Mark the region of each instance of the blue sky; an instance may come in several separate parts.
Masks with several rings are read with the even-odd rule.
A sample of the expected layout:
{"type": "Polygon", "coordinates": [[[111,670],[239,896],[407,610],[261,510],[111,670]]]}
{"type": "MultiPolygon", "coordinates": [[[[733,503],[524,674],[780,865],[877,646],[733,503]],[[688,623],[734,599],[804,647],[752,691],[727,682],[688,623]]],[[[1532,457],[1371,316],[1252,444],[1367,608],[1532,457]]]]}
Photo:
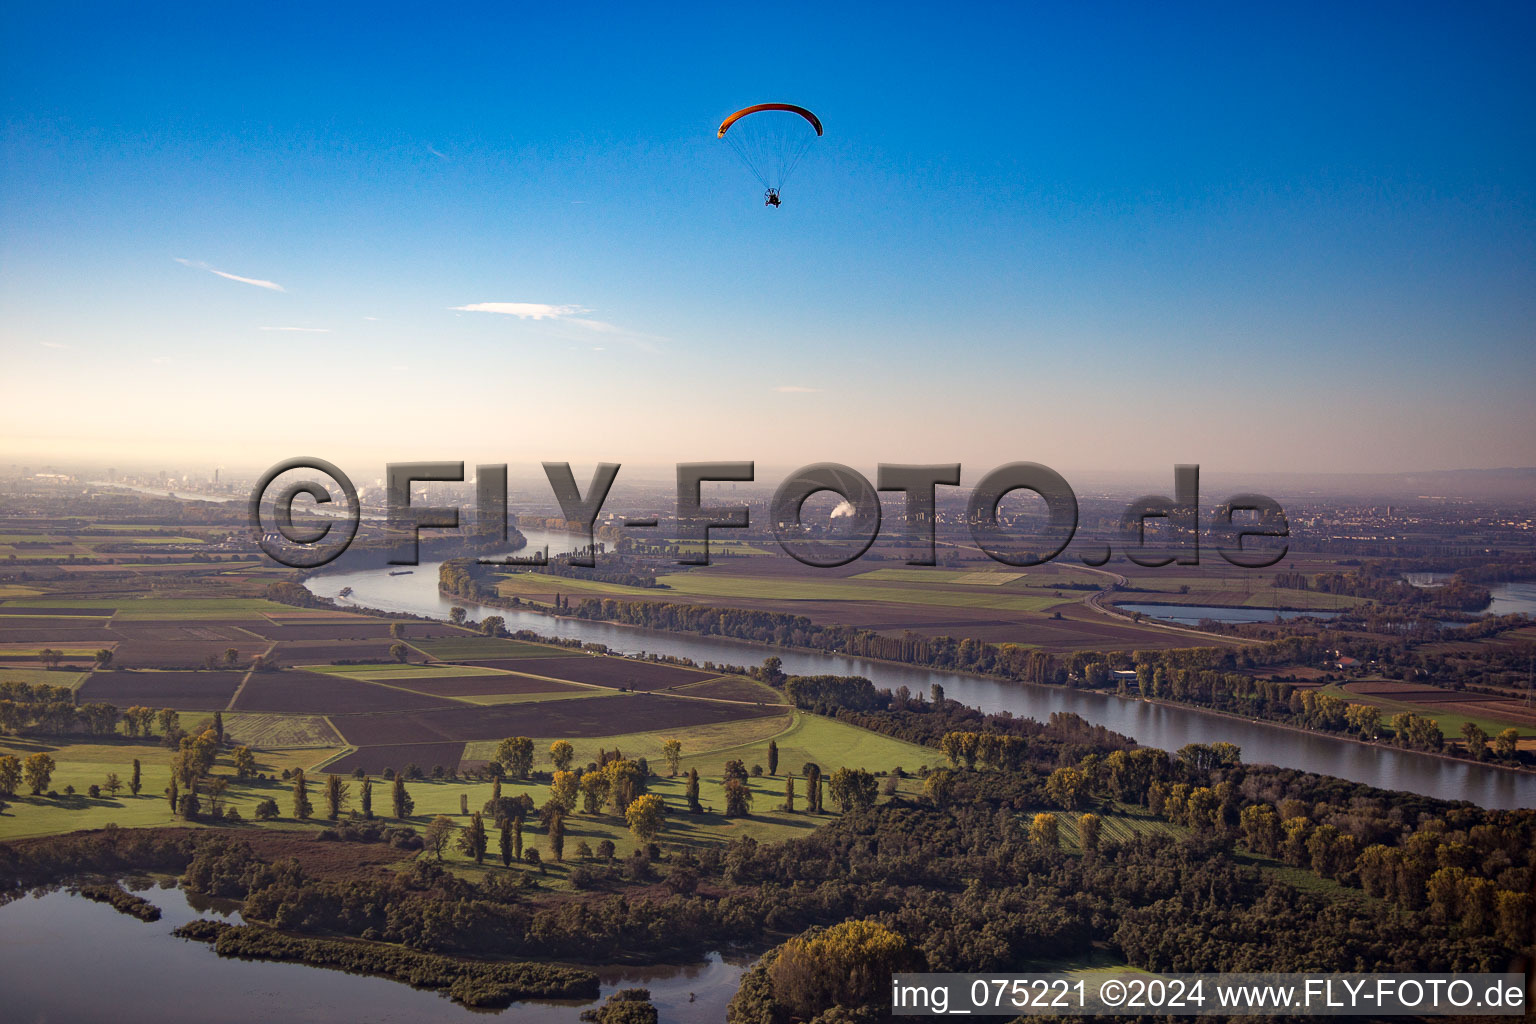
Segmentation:
{"type": "Polygon", "coordinates": [[[743,457],[779,467],[818,461],[962,461],[970,472],[1022,457],[1069,469],[1144,470],[1182,460],[1243,471],[1376,471],[1531,464],[1536,445],[1535,64],[1530,6],[1162,7],[779,8],[769,11],[490,8],[447,15],[417,7],[9,7],[0,16],[4,162],[0,167],[0,340],[9,372],[0,405],[0,460],[260,467],[304,450],[332,458],[675,461],[743,457]],[[775,210],[712,129],[733,108],[768,99],[806,104],[827,127],[775,210]],[[511,302],[525,316],[454,308],[511,302]]]}

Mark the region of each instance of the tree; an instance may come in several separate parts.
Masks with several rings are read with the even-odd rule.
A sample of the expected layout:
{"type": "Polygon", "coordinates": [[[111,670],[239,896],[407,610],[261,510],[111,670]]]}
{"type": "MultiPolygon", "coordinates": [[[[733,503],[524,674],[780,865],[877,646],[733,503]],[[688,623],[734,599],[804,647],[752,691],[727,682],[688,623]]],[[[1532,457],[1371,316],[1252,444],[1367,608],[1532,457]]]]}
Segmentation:
{"type": "Polygon", "coordinates": [[[631,832],[641,841],[650,841],[662,830],[665,820],[665,804],[661,797],[653,794],[646,794],[633,801],[625,811],[625,818],[631,832]]]}
{"type": "Polygon", "coordinates": [[[449,619],[452,624],[456,626],[462,626],[465,622],[467,613],[465,608],[458,606],[452,606],[449,612],[449,619]]]}
{"type": "Polygon", "coordinates": [[[1059,823],[1056,815],[1048,812],[1035,814],[1030,827],[1030,836],[1032,840],[1044,846],[1054,849],[1059,847],[1059,823]]]}
{"type": "Polygon", "coordinates": [[[255,817],[260,820],[274,820],[280,815],[280,809],[275,799],[268,798],[259,802],[255,811],[255,817]]]}
{"type": "Polygon", "coordinates": [[[549,841],[550,851],[555,861],[559,862],[563,861],[563,857],[565,833],[565,812],[559,805],[551,803],[544,808],[544,824],[549,841]]]}
{"type": "Polygon", "coordinates": [[[551,762],[558,771],[565,771],[569,770],[574,754],[574,747],[567,740],[556,740],[549,746],[549,754],[551,762]]]}
{"type": "Polygon", "coordinates": [[[179,714],[175,710],[167,708],[159,711],[156,716],[162,735],[168,734],[179,727],[179,714]]]}
{"type": "Polygon", "coordinates": [[[777,776],[777,771],[779,759],[779,751],[776,742],[772,739],[770,739],[767,752],[768,765],[767,770],[769,776],[777,776]]]}
{"type": "Polygon", "coordinates": [[[492,615],[485,618],[481,623],[480,629],[484,635],[493,637],[502,635],[505,631],[505,620],[503,616],[492,615]]]}
{"type": "Polygon", "coordinates": [[[211,727],[214,732],[217,746],[222,746],[224,741],[224,726],[221,711],[215,710],[211,727]]]}
{"type": "Polygon", "coordinates": [[[129,784],[130,793],[135,797],[139,795],[142,785],[140,761],[136,758],[132,761],[132,772],[129,784]]]}
{"type": "Polygon", "coordinates": [[[1086,781],[1081,771],[1072,767],[1063,767],[1055,769],[1046,780],[1046,789],[1052,800],[1060,807],[1067,810],[1075,810],[1080,806],[1085,795],[1086,781]]]}
{"type": "Polygon", "coordinates": [[[608,797],[609,777],[603,770],[584,773],[579,780],[583,811],[589,815],[599,814],[608,797]]]}
{"type": "Polygon", "coordinates": [[[782,686],[786,677],[782,670],[782,660],[776,656],[766,657],[758,673],[762,681],[777,688],[782,686]]]}
{"type": "Polygon", "coordinates": [[[808,762],[801,768],[806,780],[806,800],[808,813],[822,813],[822,802],[821,771],[820,766],[813,762],[808,762]]]}
{"type": "Polygon", "coordinates": [[[193,780],[186,791],[180,798],[178,805],[178,812],[184,820],[192,821],[197,819],[201,810],[198,792],[197,780],[193,780]]]}
{"type": "Polygon", "coordinates": [[[104,669],[109,666],[113,658],[113,651],[109,649],[100,649],[95,652],[94,657],[95,662],[98,668],[104,669]]]}
{"type": "Polygon", "coordinates": [[[350,786],[343,781],[342,776],[330,773],[327,777],[326,793],[327,813],[328,819],[332,821],[338,820],[349,796],[350,786]]]}
{"type": "Polygon", "coordinates": [[[726,817],[746,817],[750,815],[750,808],[753,800],[751,791],[747,783],[740,779],[731,777],[726,780],[724,787],[725,813],[726,817]]]}
{"type": "Polygon", "coordinates": [[[19,758],[13,755],[0,755],[0,797],[9,797],[14,796],[23,778],[22,764],[19,758]]]}
{"type": "Polygon", "coordinates": [[[374,817],[372,806],[372,781],[370,777],[365,776],[362,781],[360,795],[361,812],[364,819],[371,821],[374,817]]]}
{"type": "Polygon", "coordinates": [[[114,772],[107,775],[105,782],[105,787],[110,797],[115,799],[118,793],[123,787],[118,775],[114,772]]]}
{"type": "Polygon", "coordinates": [[[794,813],[795,809],[795,776],[786,774],[785,799],[782,809],[789,813],[794,813]]]}
{"type": "Polygon", "coordinates": [[[1475,759],[1482,760],[1487,754],[1487,733],[1473,721],[1467,721],[1462,724],[1461,731],[1467,750],[1475,759]]]}
{"type": "Polygon", "coordinates": [[[406,662],[409,653],[409,649],[403,642],[395,642],[389,646],[389,655],[397,662],[406,662]]]}
{"type": "Polygon", "coordinates": [[[178,806],[178,788],[176,778],[173,772],[168,786],[165,792],[169,802],[172,814],[175,814],[178,806]]]}
{"type": "Polygon", "coordinates": [[[922,968],[921,958],[902,936],[876,921],[852,919],[825,929],[813,929],[784,943],[767,974],[773,997],[797,1020],[832,1019],[818,1016],[834,1007],[854,1008],[888,1005],[892,974],[922,968]]]}
{"type": "Polygon", "coordinates": [[[409,795],[406,789],[403,776],[398,775],[393,779],[392,798],[392,816],[398,819],[410,818],[414,809],[414,801],[409,795]]]}
{"type": "Polygon", "coordinates": [[[873,775],[861,768],[849,768],[843,767],[833,774],[828,786],[833,799],[839,803],[844,813],[854,809],[864,809],[873,805],[877,797],[878,785],[873,775]]]}
{"type": "Polygon", "coordinates": [[[241,745],[234,750],[233,758],[236,778],[240,780],[247,780],[254,777],[257,773],[257,763],[254,755],[248,746],[241,745]]]}
{"type": "Polygon", "coordinates": [[[1101,827],[1101,820],[1097,814],[1085,813],[1079,818],[1078,829],[1083,850],[1098,850],[1101,827]]]}
{"type": "Polygon", "coordinates": [[[1500,732],[1494,739],[1493,746],[1495,753],[1502,758],[1508,758],[1513,757],[1516,751],[1519,737],[1518,729],[1509,728],[1500,732]]]}
{"type": "Polygon", "coordinates": [[[513,859],[511,818],[501,820],[500,826],[499,847],[500,855],[503,865],[509,867],[513,859]]]}
{"type": "Polygon", "coordinates": [[[663,747],[664,757],[668,767],[669,777],[676,777],[680,770],[680,761],[682,749],[681,741],[674,738],[665,741],[663,747]]]}
{"type": "Polygon", "coordinates": [[[704,813],[700,798],[700,782],[698,773],[696,769],[690,769],[686,791],[686,797],[689,813],[696,815],[704,813]]]}
{"type": "Polygon", "coordinates": [[[23,764],[22,775],[33,796],[40,795],[49,785],[56,765],[53,759],[45,753],[39,752],[28,756],[23,764]]]}
{"type": "Polygon", "coordinates": [[[307,819],[311,816],[313,809],[312,804],[307,795],[307,783],[303,769],[299,768],[294,770],[292,778],[292,804],[294,817],[303,820],[307,819]]]}
{"type": "Polygon", "coordinates": [[[726,762],[724,769],[723,780],[728,781],[734,779],[745,783],[750,776],[743,761],[739,759],[733,759],[726,762]]]}
{"type": "Polygon", "coordinates": [[[550,787],[552,800],[560,805],[564,811],[569,812],[575,809],[579,793],[579,779],[575,772],[560,770],[553,774],[550,787]]]}
{"type": "Polygon", "coordinates": [[[505,769],[508,775],[520,779],[528,778],[532,771],[534,753],[533,742],[527,737],[512,737],[503,740],[498,746],[495,758],[505,769]]]}
{"type": "Polygon", "coordinates": [[[488,839],[482,814],[478,812],[471,815],[469,825],[462,830],[458,838],[458,849],[467,856],[472,857],[478,866],[483,863],[488,844],[488,839]]]}
{"type": "Polygon", "coordinates": [[[601,771],[607,780],[607,790],[608,798],[615,812],[622,815],[632,801],[646,791],[646,774],[637,761],[626,759],[610,761],[601,771]]]}
{"type": "Polygon", "coordinates": [[[440,863],[443,859],[443,854],[455,829],[453,822],[448,816],[439,814],[432,818],[424,831],[423,837],[424,845],[424,851],[433,854],[440,863]]]}

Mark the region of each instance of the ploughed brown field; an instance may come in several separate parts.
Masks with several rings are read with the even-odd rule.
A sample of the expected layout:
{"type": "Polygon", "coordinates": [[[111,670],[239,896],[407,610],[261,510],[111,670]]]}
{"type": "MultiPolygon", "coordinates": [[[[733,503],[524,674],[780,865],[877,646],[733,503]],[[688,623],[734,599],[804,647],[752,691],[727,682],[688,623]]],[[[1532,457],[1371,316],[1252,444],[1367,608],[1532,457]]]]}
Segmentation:
{"type": "Polygon", "coordinates": [[[218,642],[259,644],[263,638],[238,624],[226,622],[184,622],[157,620],[115,622],[112,629],[126,640],[149,642],[218,642]]]}
{"type": "MultiPolygon", "coordinates": [[[[381,663],[395,661],[389,652],[393,644],[401,641],[382,639],[376,640],[343,641],[317,640],[280,641],[272,654],[278,664],[289,665],[377,662],[381,663]]],[[[407,660],[421,663],[426,658],[411,650],[407,660]]]]}
{"type": "Polygon", "coordinates": [[[564,691],[581,691],[582,687],[569,683],[511,675],[476,675],[459,677],[391,678],[388,682],[392,686],[425,694],[454,697],[505,694],[556,693],[564,691]]]}
{"type": "Polygon", "coordinates": [[[253,673],[236,698],[230,710],[256,712],[286,712],[329,715],[408,711],[463,706],[436,696],[397,689],[360,680],[323,674],[291,671],[253,673]]]}
{"type": "Polygon", "coordinates": [[[34,646],[41,645],[91,644],[108,645],[121,641],[123,636],[104,626],[81,625],[82,620],[74,620],[72,625],[54,627],[30,625],[23,628],[5,628],[5,624],[0,624],[0,645],[11,644],[34,646]]]}
{"type": "Polygon", "coordinates": [[[87,615],[103,617],[109,617],[116,613],[116,608],[93,608],[88,610],[66,607],[23,606],[0,604],[0,616],[24,617],[43,616],[62,616],[87,615]]]}
{"type": "Polygon", "coordinates": [[[210,656],[222,659],[228,649],[234,647],[241,663],[248,664],[255,656],[263,653],[271,646],[269,642],[257,639],[236,642],[228,640],[196,641],[175,641],[140,639],[119,642],[114,649],[113,664],[118,667],[192,669],[205,665],[210,656]]]}
{"type": "Polygon", "coordinates": [[[492,667],[505,670],[610,687],[637,690],[659,690],[712,678],[711,673],[665,664],[586,655],[576,655],[568,657],[553,657],[483,661],[474,662],[479,667],[492,667]]]}
{"type": "MultiPolygon", "coordinates": [[[[377,777],[388,767],[399,771],[412,762],[428,772],[436,765],[457,770],[464,751],[464,742],[426,742],[362,747],[325,766],[324,771],[329,774],[350,774],[358,768],[377,777]]],[[[387,787],[381,792],[376,781],[374,799],[376,808],[388,806],[389,795],[387,787]]]]}
{"type": "Polygon", "coordinates": [[[783,707],[757,707],[642,693],[522,704],[482,706],[459,706],[446,710],[399,713],[344,715],[331,720],[350,746],[399,745],[414,740],[492,740],[518,735],[558,738],[610,735],[712,724],[783,714],[783,707]]]}
{"type": "MultiPolygon", "coordinates": [[[[264,621],[247,623],[247,629],[271,641],[311,641],[392,640],[389,622],[361,619],[351,622],[312,623],[283,625],[264,621]]],[[[403,631],[402,641],[458,635],[463,632],[450,626],[423,622],[404,622],[399,624],[403,631]]]]}
{"type": "Polygon", "coordinates": [[[98,671],[93,673],[77,690],[78,703],[103,702],[113,704],[121,710],[135,705],[196,711],[222,710],[226,707],[244,675],[243,671],[189,671],[155,672],[98,671]]]}

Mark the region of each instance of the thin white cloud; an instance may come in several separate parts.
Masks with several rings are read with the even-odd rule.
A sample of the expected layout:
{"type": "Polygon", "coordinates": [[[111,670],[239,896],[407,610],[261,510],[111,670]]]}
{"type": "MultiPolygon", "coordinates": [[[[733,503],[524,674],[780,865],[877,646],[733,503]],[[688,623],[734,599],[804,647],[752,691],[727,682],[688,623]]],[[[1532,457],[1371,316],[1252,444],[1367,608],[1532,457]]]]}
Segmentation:
{"type": "Polygon", "coordinates": [[[807,393],[818,393],[823,389],[804,386],[794,385],[781,385],[773,388],[772,390],[779,393],[792,393],[796,394],[807,393]]]}
{"type": "Polygon", "coordinates": [[[175,256],[174,261],[192,268],[204,270],[226,279],[277,292],[286,292],[282,286],[272,281],[247,277],[219,270],[199,261],[194,261],[175,256]]]}
{"type": "Polygon", "coordinates": [[[42,347],[55,350],[69,350],[71,346],[63,343],[48,341],[44,341],[39,343],[42,347]]]}
{"type": "Polygon", "coordinates": [[[554,305],[541,303],[519,302],[481,302],[450,308],[456,311],[493,313],[513,316],[522,319],[542,320],[547,319],[565,319],[590,311],[583,307],[572,305],[554,305]]]}
{"type": "Polygon", "coordinates": [[[426,145],[425,148],[430,154],[446,162],[451,162],[451,158],[430,145],[426,145]]]}
{"type": "Polygon", "coordinates": [[[550,321],[576,326],[630,345],[643,351],[652,352],[656,350],[655,342],[663,339],[630,330],[608,322],[589,318],[583,315],[592,311],[586,307],[570,304],[563,305],[526,302],[480,302],[449,308],[458,312],[484,312],[510,316],[525,320],[550,321]]]}
{"type": "Polygon", "coordinates": [[[269,332],[321,333],[332,333],[331,329],[325,328],[317,328],[293,326],[261,326],[258,330],[269,332]]]}

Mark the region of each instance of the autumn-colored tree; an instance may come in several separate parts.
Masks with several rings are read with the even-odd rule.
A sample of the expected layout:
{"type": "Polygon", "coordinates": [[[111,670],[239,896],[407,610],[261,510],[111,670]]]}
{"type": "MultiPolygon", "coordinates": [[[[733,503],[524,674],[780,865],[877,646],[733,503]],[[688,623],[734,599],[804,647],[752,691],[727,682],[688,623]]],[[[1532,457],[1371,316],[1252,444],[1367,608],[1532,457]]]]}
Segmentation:
{"type": "Polygon", "coordinates": [[[1055,814],[1047,812],[1035,814],[1030,827],[1030,836],[1033,841],[1049,848],[1059,848],[1059,821],[1055,814]]]}
{"type": "Polygon", "coordinates": [[[389,654],[395,661],[403,663],[408,659],[409,649],[404,643],[396,642],[389,646],[389,654]]]}
{"type": "Polygon", "coordinates": [[[235,748],[233,755],[233,761],[236,778],[240,780],[247,780],[255,777],[258,772],[256,758],[248,746],[243,745],[235,748]]]}
{"type": "Polygon", "coordinates": [[[629,805],[625,812],[626,821],[632,833],[641,841],[651,841],[664,827],[666,808],[662,798],[653,794],[647,794],[639,797],[629,805]]]}
{"type": "Polygon", "coordinates": [[[700,782],[698,773],[696,769],[690,769],[686,792],[686,799],[689,813],[696,815],[703,813],[703,809],[700,799],[700,782]]]}
{"type": "Polygon", "coordinates": [[[13,755],[0,755],[0,797],[7,797],[14,796],[23,778],[23,772],[21,760],[13,755]]]}
{"type": "Polygon", "coordinates": [[[579,779],[576,773],[568,770],[558,770],[553,774],[550,785],[551,799],[562,807],[567,813],[575,809],[579,794],[579,779]]]}
{"type": "Polygon", "coordinates": [[[682,745],[680,740],[674,738],[665,740],[663,747],[664,758],[668,767],[669,777],[676,777],[680,770],[680,762],[682,750],[682,745]]]}
{"type": "Polygon", "coordinates": [[[1085,813],[1078,819],[1078,830],[1082,848],[1090,851],[1098,849],[1102,822],[1098,815],[1091,813],[1085,813]]]}
{"type": "Polygon", "coordinates": [[[1056,805],[1066,810],[1074,810],[1080,807],[1086,795],[1086,781],[1081,771],[1073,767],[1061,767],[1054,770],[1046,779],[1046,791],[1056,805]]]}
{"type": "Polygon", "coordinates": [[[811,1019],[834,1007],[890,1009],[890,978],[893,973],[920,970],[926,965],[903,937],[873,920],[846,921],[825,929],[812,929],[784,943],[767,973],[773,998],[797,1019],[811,1019]]]}
{"type": "Polygon", "coordinates": [[[549,754],[552,765],[559,771],[568,771],[574,756],[574,748],[567,740],[556,740],[549,746],[549,754]]]}
{"type": "Polygon", "coordinates": [[[362,780],[360,794],[360,804],[362,816],[366,820],[372,820],[374,816],[372,805],[372,777],[365,776],[362,780]]]}
{"type": "Polygon", "coordinates": [[[105,782],[105,787],[110,797],[115,798],[122,788],[122,783],[116,772],[108,773],[105,782]]]}
{"type": "Polygon", "coordinates": [[[22,776],[34,796],[39,795],[47,789],[56,768],[54,760],[47,753],[39,752],[28,756],[22,765],[22,776]]]}
{"type": "Polygon", "coordinates": [[[784,810],[789,813],[794,813],[795,809],[795,777],[792,775],[786,775],[785,800],[783,806],[784,810]]]}

